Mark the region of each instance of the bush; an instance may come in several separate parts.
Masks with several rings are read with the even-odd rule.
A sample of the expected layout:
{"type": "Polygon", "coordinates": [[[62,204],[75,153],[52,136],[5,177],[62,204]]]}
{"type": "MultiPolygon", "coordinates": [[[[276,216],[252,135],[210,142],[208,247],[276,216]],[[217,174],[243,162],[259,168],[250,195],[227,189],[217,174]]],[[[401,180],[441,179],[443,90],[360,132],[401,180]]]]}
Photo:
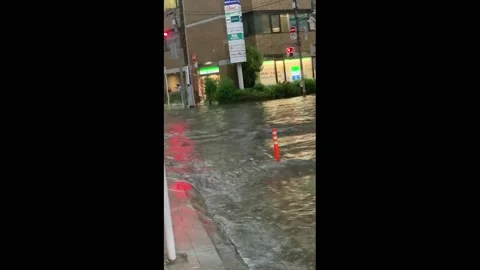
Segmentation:
{"type": "Polygon", "coordinates": [[[212,78],[208,77],[204,79],[205,87],[206,100],[211,104],[214,99],[215,101],[217,88],[218,81],[212,78]]]}
{"type": "Polygon", "coordinates": [[[234,85],[232,80],[228,78],[222,78],[219,83],[216,93],[216,100],[217,100],[219,104],[223,104],[230,103],[234,101],[234,94],[235,90],[234,85]]]}
{"type": "Polygon", "coordinates": [[[266,91],[267,87],[264,85],[260,83],[257,84],[252,88],[260,92],[262,92],[266,91]]]}
{"type": "MultiPolygon", "coordinates": [[[[306,94],[311,94],[316,93],[316,80],[314,79],[305,79],[304,82],[305,82],[305,86],[306,94]]],[[[293,84],[299,88],[301,93],[300,81],[294,81],[293,84]]]]}
{"type": "Polygon", "coordinates": [[[311,94],[316,93],[316,80],[314,79],[305,79],[305,84],[306,94],[311,94]]]}
{"type": "Polygon", "coordinates": [[[253,89],[246,88],[248,89],[240,90],[235,90],[233,97],[235,102],[239,102],[258,101],[264,101],[272,99],[268,92],[263,92],[253,89]]]}
{"type": "MultiPolygon", "coordinates": [[[[240,102],[263,101],[275,99],[286,98],[301,96],[302,93],[299,81],[289,82],[273,85],[266,86],[262,84],[257,84],[252,88],[247,88],[243,90],[237,89],[234,88],[233,81],[228,78],[222,78],[217,86],[217,81],[211,80],[212,84],[211,88],[215,90],[215,100],[217,100],[219,104],[226,104],[236,102],[240,102]]],[[[306,94],[311,94],[316,93],[316,79],[305,79],[306,94]]],[[[206,89],[207,87],[207,80],[206,82],[206,89]]]]}
{"type": "Polygon", "coordinates": [[[298,83],[293,83],[287,82],[285,83],[279,84],[272,86],[272,93],[271,93],[274,99],[285,98],[300,96],[302,93],[298,83]]]}

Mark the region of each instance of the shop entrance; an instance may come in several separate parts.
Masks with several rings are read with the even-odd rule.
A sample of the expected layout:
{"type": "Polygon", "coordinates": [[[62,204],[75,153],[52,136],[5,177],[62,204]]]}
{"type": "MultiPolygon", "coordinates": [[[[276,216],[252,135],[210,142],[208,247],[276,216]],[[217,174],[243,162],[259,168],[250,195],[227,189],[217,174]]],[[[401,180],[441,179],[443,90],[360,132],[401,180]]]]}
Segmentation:
{"type": "Polygon", "coordinates": [[[220,71],[218,66],[209,66],[205,67],[201,67],[198,69],[199,73],[199,87],[200,85],[199,94],[200,98],[202,102],[206,99],[205,86],[205,79],[208,77],[215,80],[219,81],[220,79],[220,71]]]}

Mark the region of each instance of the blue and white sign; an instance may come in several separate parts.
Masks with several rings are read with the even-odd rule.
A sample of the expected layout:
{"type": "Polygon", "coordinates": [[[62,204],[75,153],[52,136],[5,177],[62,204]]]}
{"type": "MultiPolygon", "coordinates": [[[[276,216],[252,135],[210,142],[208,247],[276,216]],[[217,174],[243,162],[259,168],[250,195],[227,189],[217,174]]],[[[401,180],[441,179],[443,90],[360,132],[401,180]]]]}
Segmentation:
{"type": "Polygon", "coordinates": [[[241,5],[240,2],[240,0],[224,0],[224,6],[231,5],[241,5]]]}
{"type": "Polygon", "coordinates": [[[241,9],[240,0],[224,0],[225,22],[226,20],[227,37],[229,48],[230,63],[239,63],[246,62],[246,52],[245,45],[243,24],[242,19],[242,13],[241,9]]]}

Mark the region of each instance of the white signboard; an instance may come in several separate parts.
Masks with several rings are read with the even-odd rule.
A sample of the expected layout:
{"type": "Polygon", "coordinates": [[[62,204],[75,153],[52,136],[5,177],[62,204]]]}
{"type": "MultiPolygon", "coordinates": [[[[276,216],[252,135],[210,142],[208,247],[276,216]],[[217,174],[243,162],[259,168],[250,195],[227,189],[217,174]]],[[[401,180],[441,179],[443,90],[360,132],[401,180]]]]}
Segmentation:
{"type": "Polygon", "coordinates": [[[227,38],[229,47],[230,61],[232,63],[239,63],[246,62],[246,52],[243,27],[241,6],[240,4],[240,0],[224,0],[224,4],[225,16],[227,32],[227,38]]]}

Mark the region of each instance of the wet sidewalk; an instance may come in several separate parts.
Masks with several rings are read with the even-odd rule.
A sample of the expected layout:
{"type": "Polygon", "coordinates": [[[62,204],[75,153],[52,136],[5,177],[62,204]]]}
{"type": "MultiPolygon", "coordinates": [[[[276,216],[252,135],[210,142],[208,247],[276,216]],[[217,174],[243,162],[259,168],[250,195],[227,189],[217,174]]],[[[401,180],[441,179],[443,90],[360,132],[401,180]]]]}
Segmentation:
{"type": "MultiPolygon", "coordinates": [[[[225,270],[223,263],[215,247],[203,226],[197,213],[192,205],[186,190],[181,190],[182,182],[168,180],[170,202],[171,210],[177,259],[175,262],[167,263],[165,268],[169,270],[189,270],[194,269],[217,270],[225,270]],[[181,188],[174,188],[179,186],[181,188]]],[[[168,257],[164,253],[164,258],[168,257]]],[[[164,247],[165,253],[167,248],[164,247]]],[[[187,185],[189,183],[183,182],[187,185]]]]}

